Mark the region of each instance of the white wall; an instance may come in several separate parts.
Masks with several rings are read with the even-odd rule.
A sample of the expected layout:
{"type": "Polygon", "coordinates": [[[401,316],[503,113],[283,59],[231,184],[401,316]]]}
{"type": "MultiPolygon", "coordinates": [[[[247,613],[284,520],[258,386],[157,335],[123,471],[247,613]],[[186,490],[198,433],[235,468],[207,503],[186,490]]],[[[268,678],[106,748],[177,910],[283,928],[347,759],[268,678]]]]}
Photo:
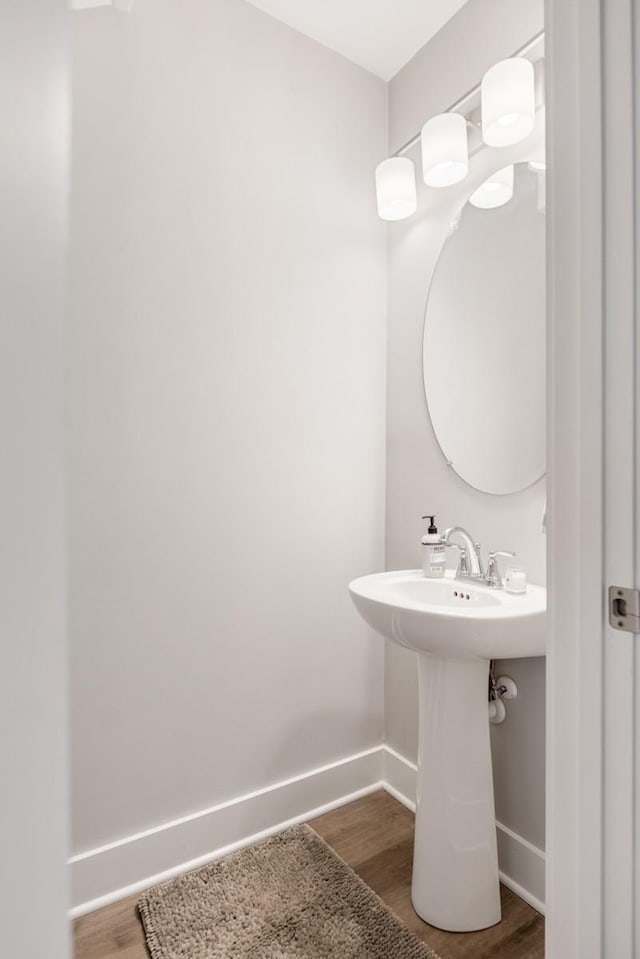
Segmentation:
{"type": "Polygon", "coordinates": [[[0,553],[0,728],[0,765],[3,785],[0,794],[0,847],[3,851],[0,884],[0,954],[6,957],[63,959],[70,954],[66,916],[67,791],[65,690],[66,684],[63,481],[62,348],[67,175],[67,17],[65,0],[25,0],[4,6],[0,20],[0,115],[2,119],[2,148],[0,152],[0,204],[2,211],[0,238],[0,452],[2,549],[0,553]]]}
{"type": "MultiPolygon", "coordinates": [[[[540,533],[545,491],[544,480],[523,493],[498,498],[472,490],[446,466],[427,415],[422,378],[422,339],[427,290],[449,219],[450,207],[457,205],[455,190],[447,191],[448,200],[435,209],[422,188],[417,218],[390,227],[389,264],[388,417],[387,460],[387,569],[419,566],[419,542],[424,529],[421,514],[436,512],[440,526],[463,525],[488,548],[514,548],[533,582],[545,582],[545,537],[540,533]]],[[[478,83],[484,71],[496,61],[512,54],[543,27],[543,4],[537,0],[471,0],[390,83],[390,151],[407,141],[428,117],[442,111],[478,83]]],[[[544,659],[499,664],[519,685],[519,698],[508,705],[508,721],[492,730],[497,818],[537,847],[544,847],[544,659]]],[[[417,673],[413,655],[392,644],[386,644],[386,741],[403,755],[415,759],[417,743],[417,673]]],[[[478,401],[491,407],[497,384],[488,383],[478,401]]]]}
{"type": "Polygon", "coordinates": [[[378,744],[382,736],[383,651],[353,610],[346,588],[350,578],[383,566],[386,240],[372,201],[372,169],[387,152],[387,88],[383,82],[239,0],[137,0],[129,17],[109,9],[73,14],[74,124],[72,215],[73,276],[69,346],[70,466],[69,470],[73,744],[73,845],[78,853],[378,744]]]}

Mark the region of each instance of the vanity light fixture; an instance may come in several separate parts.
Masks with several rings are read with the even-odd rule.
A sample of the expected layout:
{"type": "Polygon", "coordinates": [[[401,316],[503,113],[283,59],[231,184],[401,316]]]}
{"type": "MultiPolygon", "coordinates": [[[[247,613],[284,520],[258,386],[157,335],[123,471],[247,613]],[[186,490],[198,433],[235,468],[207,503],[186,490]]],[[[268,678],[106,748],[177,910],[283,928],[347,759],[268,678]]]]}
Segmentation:
{"type": "Polygon", "coordinates": [[[497,63],[486,72],[481,83],[482,136],[485,143],[490,146],[501,147],[515,144],[523,140],[532,132],[535,122],[535,84],[533,64],[525,57],[516,56],[497,63]]]}
{"type": "MultiPolygon", "coordinates": [[[[470,156],[474,156],[485,144],[492,147],[505,147],[524,141],[534,131],[536,110],[536,72],[533,65],[543,59],[544,31],[540,31],[509,58],[498,62],[486,72],[481,82],[449,107],[448,111],[431,118],[389,158],[378,165],[375,175],[378,213],[382,219],[390,221],[403,220],[417,211],[417,196],[414,164],[405,154],[421,142],[423,179],[427,186],[441,188],[459,183],[468,175],[470,156]],[[469,130],[475,131],[481,129],[482,142],[477,135],[470,138],[469,130]],[[480,112],[481,122],[476,119],[480,112]]],[[[513,168],[505,167],[475,191],[470,201],[475,206],[487,209],[498,207],[509,201],[513,194],[513,168]]],[[[544,156],[542,152],[530,165],[531,169],[543,176],[545,170],[544,156]]]]}
{"type": "Polygon", "coordinates": [[[512,198],[514,189],[514,166],[510,165],[491,175],[469,198],[469,203],[479,209],[493,209],[504,205],[512,198]]]}
{"type": "Polygon", "coordinates": [[[408,158],[400,156],[395,156],[385,160],[378,165],[375,172],[378,215],[383,219],[389,221],[396,221],[404,219],[412,215],[417,210],[417,197],[415,171],[413,162],[408,158]]]}
{"type": "Polygon", "coordinates": [[[469,168],[467,122],[460,113],[445,113],[429,119],[421,129],[421,146],[424,184],[433,187],[445,187],[458,183],[466,177],[469,168]]]}

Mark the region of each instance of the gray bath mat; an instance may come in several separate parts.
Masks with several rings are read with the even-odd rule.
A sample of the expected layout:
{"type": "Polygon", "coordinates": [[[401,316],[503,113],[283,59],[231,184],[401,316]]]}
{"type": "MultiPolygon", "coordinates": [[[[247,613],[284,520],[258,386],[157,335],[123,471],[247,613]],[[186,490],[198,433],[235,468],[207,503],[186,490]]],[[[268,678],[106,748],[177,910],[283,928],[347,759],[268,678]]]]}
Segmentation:
{"type": "Polygon", "coordinates": [[[439,959],[434,953],[412,934],[359,877],[355,874],[309,826],[299,826],[189,873],[152,888],[138,902],[152,959],[439,959]]]}

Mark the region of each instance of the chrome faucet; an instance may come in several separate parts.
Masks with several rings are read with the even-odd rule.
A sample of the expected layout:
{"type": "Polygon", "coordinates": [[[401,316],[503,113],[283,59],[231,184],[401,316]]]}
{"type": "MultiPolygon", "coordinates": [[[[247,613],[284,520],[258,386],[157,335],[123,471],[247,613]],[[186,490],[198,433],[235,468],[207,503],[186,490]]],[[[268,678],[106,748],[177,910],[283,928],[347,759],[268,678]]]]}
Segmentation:
{"type": "Polygon", "coordinates": [[[442,541],[449,546],[456,546],[460,551],[460,558],[456,578],[479,580],[483,580],[484,576],[479,543],[475,543],[468,531],[461,527],[455,526],[445,530],[442,536],[442,541]],[[464,546],[460,545],[451,541],[451,537],[456,534],[462,539],[464,546]]]}
{"type": "Polygon", "coordinates": [[[483,582],[489,589],[503,589],[503,581],[499,571],[497,557],[502,556],[515,557],[515,553],[510,551],[490,551],[486,573],[483,569],[480,544],[474,541],[468,531],[461,527],[455,526],[445,530],[442,536],[442,542],[448,546],[454,546],[460,550],[460,557],[455,579],[465,579],[483,582]],[[451,541],[455,534],[462,540],[462,545],[451,541]]]}

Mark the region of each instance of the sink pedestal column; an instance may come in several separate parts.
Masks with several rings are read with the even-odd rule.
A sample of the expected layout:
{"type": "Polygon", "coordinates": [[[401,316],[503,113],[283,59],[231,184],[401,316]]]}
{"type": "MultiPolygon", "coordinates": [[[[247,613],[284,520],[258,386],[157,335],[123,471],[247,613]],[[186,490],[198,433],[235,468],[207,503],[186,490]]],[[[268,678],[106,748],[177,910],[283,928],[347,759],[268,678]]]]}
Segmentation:
{"type": "Polygon", "coordinates": [[[420,735],[412,899],[415,910],[428,923],[442,929],[456,932],[477,930],[496,924],[501,918],[492,770],[488,718],[488,691],[489,661],[474,659],[450,659],[419,653],[420,735]]]}

